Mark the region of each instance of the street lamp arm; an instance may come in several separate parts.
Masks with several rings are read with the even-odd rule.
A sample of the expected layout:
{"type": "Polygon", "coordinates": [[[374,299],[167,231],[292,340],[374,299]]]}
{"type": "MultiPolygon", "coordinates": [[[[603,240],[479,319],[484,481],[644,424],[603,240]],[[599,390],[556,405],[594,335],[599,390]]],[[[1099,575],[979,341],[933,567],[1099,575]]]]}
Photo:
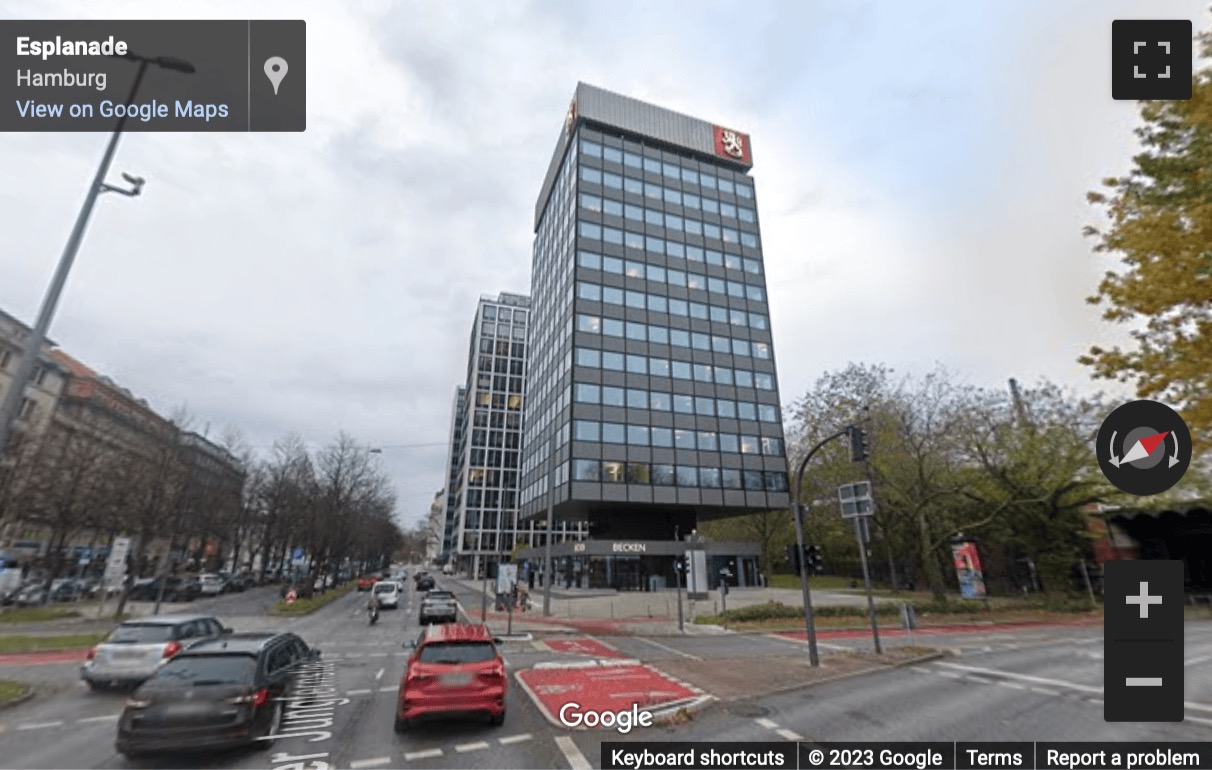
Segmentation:
{"type": "Polygon", "coordinates": [[[801,461],[796,476],[796,502],[799,503],[799,493],[801,489],[803,476],[806,470],[807,464],[817,451],[818,451],[826,444],[831,441],[849,433],[850,428],[846,428],[823,439],[814,446],[805,456],[801,461]]]}

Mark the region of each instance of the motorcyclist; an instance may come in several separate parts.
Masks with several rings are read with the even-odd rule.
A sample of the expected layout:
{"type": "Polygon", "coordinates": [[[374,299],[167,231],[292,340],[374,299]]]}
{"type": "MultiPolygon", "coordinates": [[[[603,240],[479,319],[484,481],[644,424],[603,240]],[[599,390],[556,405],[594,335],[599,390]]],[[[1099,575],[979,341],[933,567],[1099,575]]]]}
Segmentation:
{"type": "Polygon", "coordinates": [[[381,605],[378,596],[372,592],[367,607],[372,624],[377,620],[380,610],[381,605]]]}

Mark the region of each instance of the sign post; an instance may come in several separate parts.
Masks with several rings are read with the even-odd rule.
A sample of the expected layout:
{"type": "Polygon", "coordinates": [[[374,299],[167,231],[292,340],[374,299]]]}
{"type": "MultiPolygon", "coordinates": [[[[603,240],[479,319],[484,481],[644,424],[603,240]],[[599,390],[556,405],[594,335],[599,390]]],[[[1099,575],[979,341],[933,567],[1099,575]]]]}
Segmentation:
{"type": "Polygon", "coordinates": [[[103,575],[100,588],[101,596],[97,612],[98,620],[102,617],[108,594],[111,585],[124,585],[127,569],[126,563],[131,543],[131,537],[115,537],[112,544],[103,575]]]}
{"type": "Polygon", "coordinates": [[[875,650],[877,654],[882,654],[872,587],[867,556],[867,543],[865,519],[873,515],[873,498],[871,492],[871,484],[868,480],[839,486],[839,499],[841,506],[842,517],[853,521],[858,544],[868,602],[868,606],[875,650]]]}

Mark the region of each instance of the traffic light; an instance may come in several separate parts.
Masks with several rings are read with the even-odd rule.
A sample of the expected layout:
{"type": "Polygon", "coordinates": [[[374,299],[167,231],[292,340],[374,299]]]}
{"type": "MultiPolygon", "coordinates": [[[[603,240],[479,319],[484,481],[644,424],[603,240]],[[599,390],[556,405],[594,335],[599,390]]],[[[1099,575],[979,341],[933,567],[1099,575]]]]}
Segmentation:
{"type": "Polygon", "coordinates": [[[822,573],[824,569],[823,560],[823,551],[821,547],[817,545],[807,545],[805,548],[805,557],[804,561],[810,571],[818,573],[822,573]]]}
{"type": "Polygon", "coordinates": [[[794,574],[799,575],[802,573],[802,561],[800,557],[799,545],[794,543],[786,546],[786,554],[787,560],[794,574]]]}
{"type": "Polygon", "coordinates": [[[870,452],[868,437],[866,431],[861,427],[857,425],[852,425],[847,429],[849,436],[851,458],[852,462],[862,462],[868,459],[870,452]]]}

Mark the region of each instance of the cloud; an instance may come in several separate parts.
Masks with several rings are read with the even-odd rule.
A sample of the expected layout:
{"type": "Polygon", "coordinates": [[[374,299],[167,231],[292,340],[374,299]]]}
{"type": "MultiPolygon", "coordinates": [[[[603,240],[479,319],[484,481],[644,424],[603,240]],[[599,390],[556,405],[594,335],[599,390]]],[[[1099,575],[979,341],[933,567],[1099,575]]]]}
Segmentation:
{"type": "MultiPolygon", "coordinates": [[[[1108,100],[1106,41],[1110,20],[1132,6],[1083,2],[1071,7],[866,3],[700,3],[694,7],[633,2],[571,4],[547,0],[508,3],[264,2],[257,16],[308,20],[308,130],[301,134],[133,134],[123,137],[114,167],[149,179],[142,198],[101,198],[51,333],[69,351],[167,412],[181,403],[214,428],[233,423],[258,447],[294,431],[316,446],[343,430],[385,450],[381,459],[397,483],[402,519],[417,520],[443,483],[452,391],[466,374],[468,334],[479,295],[529,291],[534,203],[578,79],[752,133],[781,391],[789,404],[823,371],[857,360],[930,367],[938,359],[988,385],[1045,374],[1089,387],[1074,357],[1108,332],[1082,300],[1106,265],[1077,234],[1090,215],[1081,197],[1100,177],[1123,168],[1134,149],[1132,106],[1108,100]]],[[[10,183],[0,190],[0,308],[32,319],[106,138],[71,134],[8,134],[0,155],[10,183]]],[[[244,3],[106,2],[9,3],[14,18],[242,18],[244,3]]],[[[1165,5],[1165,12],[1204,19],[1200,1],[1165,5]]]]}

